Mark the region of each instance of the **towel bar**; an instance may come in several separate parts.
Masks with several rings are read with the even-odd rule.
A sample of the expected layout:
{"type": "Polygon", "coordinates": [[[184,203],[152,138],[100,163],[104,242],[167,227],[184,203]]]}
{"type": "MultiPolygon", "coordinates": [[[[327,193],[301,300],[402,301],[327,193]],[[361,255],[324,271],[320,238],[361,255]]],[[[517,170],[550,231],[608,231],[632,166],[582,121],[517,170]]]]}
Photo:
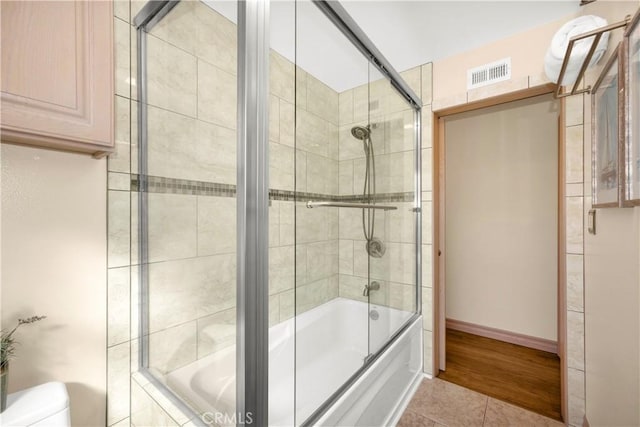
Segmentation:
{"type": "Polygon", "coordinates": [[[555,94],[556,99],[583,93],[590,93],[592,86],[587,86],[586,88],[579,90],[578,89],[601,37],[605,33],[620,28],[626,27],[631,20],[631,16],[627,16],[624,20],[583,34],[578,35],[570,39],[567,48],[559,76],[555,94]],[[594,37],[591,47],[580,68],[579,73],[573,86],[571,92],[562,92],[563,87],[562,83],[571,55],[572,50],[575,42],[585,39],[590,37],[594,37]]]}
{"type": "Polygon", "coordinates": [[[381,205],[362,203],[338,202],[320,202],[308,201],[306,205],[308,209],[309,208],[324,207],[341,207],[346,208],[367,209],[390,210],[397,210],[397,206],[381,205]]]}

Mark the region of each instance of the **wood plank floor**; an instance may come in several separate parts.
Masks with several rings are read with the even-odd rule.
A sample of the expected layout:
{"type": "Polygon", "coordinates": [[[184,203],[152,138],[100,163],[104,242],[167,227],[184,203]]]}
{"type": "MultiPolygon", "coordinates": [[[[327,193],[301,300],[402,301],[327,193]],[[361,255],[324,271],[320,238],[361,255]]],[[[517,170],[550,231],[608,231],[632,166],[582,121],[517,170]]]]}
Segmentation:
{"type": "Polygon", "coordinates": [[[560,362],[558,356],[554,354],[457,331],[447,329],[446,346],[446,371],[440,371],[439,378],[498,399],[502,400],[554,419],[561,420],[560,407],[560,362]]]}

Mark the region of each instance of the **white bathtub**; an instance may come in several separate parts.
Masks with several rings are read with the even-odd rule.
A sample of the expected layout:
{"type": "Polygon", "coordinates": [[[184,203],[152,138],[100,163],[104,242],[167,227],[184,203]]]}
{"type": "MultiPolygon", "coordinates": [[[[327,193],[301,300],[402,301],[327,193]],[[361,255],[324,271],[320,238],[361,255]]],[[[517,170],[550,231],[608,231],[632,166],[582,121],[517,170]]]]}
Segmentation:
{"type": "MultiPolygon", "coordinates": [[[[342,298],[338,298],[320,306],[270,328],[269,333],[269,424],[273,426],[297,426],[305,420],[361,367],[367,355],[376,351],[386,342],[389,336],[411,317],[410,313],[342,298]],[[374,310],[379,318],[369,321],[369,315],[374,310]]],[[[166,378],[167,385],[200,412],[231,414],[235,413],[235,346],[231,346],[168,374],[166,378]]],[[[374,364],[384,370],[375,374],[378,382],[383,381],[378,388],[382,390],[386,384],[397,383],[388,400],[391,406],[383,414],[385,405],[376,404],[376,414],[366,410],[368,405],[352,401],[341,410],[334,408],[325,415],[322,425],[340,424],[340,420],[349,420],[350,425],[358,425],[357,420],[362,418],[363,425],[383,425],[389,422],[393,408],[400,403],[394,401],[403,397],[401,391],[406,394],[421,369],[421,327],[412,327],[396,345],[374,364]],[[366,415],[346,411],[361,406],[366,415]]],[[[370,392],[377,388],[368,383],[364,390],[373,400],[377,397],[370,392]]],[[[351,390],[347,395],[353,397],[356,390],[351,390]]],[[[371,376],[369,371],[364,377],[371,376]]]]}

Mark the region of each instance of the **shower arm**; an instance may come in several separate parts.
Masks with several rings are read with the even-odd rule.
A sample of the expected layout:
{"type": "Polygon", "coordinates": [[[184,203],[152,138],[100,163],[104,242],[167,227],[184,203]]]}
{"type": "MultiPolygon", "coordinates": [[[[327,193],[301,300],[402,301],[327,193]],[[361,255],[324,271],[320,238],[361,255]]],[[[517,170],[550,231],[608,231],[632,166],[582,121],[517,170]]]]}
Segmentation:
{"type": "Polygon", "coordinates": [[[363,209],[374,209],[387,211],[388,210],[397,210],[397,206],[382,205],[362,203],[336,202],[320,202],[309,201],[306,203],[307,208],[328,207],[335,207],[363,209]]]}

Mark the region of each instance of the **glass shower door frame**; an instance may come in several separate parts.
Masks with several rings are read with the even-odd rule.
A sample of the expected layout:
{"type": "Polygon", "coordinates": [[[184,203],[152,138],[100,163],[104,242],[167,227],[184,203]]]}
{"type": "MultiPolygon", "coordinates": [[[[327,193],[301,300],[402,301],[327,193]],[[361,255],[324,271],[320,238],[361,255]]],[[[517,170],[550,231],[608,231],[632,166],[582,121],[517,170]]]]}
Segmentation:
{"type": "Polygon", "coordinates": [[[245,420],[255,425],[268,425],[269,319],[269,290],[268,283],[269,265],[268,260],[269,238],[269,86],[269,1],[255,0],[238,0],[238,118],[237,239],[237,283],[236,412],[239,416],[236,425],[245,425],[245,420]]]}
{"type": "MultiPolygon", "coordinates": [[[[236,350],[237,388],[236,413],[239,425],[248,420],[249,413],[254,425],[268,425],[268,245],[269,161],[268,144],[269,0],[238,0],[238,59],[237,220],[237,345],[236,350]]],[[[138,44],[138,123],[139,257],[140,311],[139,334],[140,339],[139,370],[150,381],[173,403],[200,425],[206,425],[195,412],[149,372],[148,241],[147,192],[147,95],[146,42],[147,32],[178,4],[180,0],[152,0],[147,3],[134,19],[138,44]]],[[[360,369],[302,424],[311,425],[318,420],[407,329],[421,314],[421,152],[420,133],[421,101],[339,3],[320,0],[312,1],[333,23],[391,83],[413,108],[415,120],[415,198],[414,202],[416,241],[416,311],[360,369]]]]}
{"type": "MultiPolygon", "coordinates": [[[[234,414],[238,424],[268,425],[268,250],[269,160],[268,155],[269,1],[257,0],[238,0],[238,27],[237,172],[237,329],[236,352],[236,410],[234,414]]],[[[192,415],[191,421],[204,427],[208,424],[149,371],[149,320],[148,291],[149,287],[147,167],[148,126],[147,111],[147,33],[171,11],[181,0],[150,0],[132,21],[137,31],[138,52],[137,57],[138,107],[138,125],[139,255],[140,311],[139,334],[140,338],[139,371],[184,413],[192,415]]]]}
{"type": "Polygon", "coordinates": [[[185,413],[193,413],[193,410],[172,392],[158,379],[149,371],[149,338],[150,334],[149,311],[149,247],[148,243],[149,229],[148,204],[148,123],[147,56],[148,52],[147,43],[148,32],[157,24],[178,4],[180,0],[171,0],[167,1],[149,1],[134,18],[132,23],[136,29],[137,57],[137,72],[136,79],[138,103],[137,117],[138,145],[138,174],[137,178],[138,200],[138,228],[137,232],[138,244],[139,321],[138,328],[139,343],[138,354],[138,371],[151,383],[172,403],[185,413]]]}

